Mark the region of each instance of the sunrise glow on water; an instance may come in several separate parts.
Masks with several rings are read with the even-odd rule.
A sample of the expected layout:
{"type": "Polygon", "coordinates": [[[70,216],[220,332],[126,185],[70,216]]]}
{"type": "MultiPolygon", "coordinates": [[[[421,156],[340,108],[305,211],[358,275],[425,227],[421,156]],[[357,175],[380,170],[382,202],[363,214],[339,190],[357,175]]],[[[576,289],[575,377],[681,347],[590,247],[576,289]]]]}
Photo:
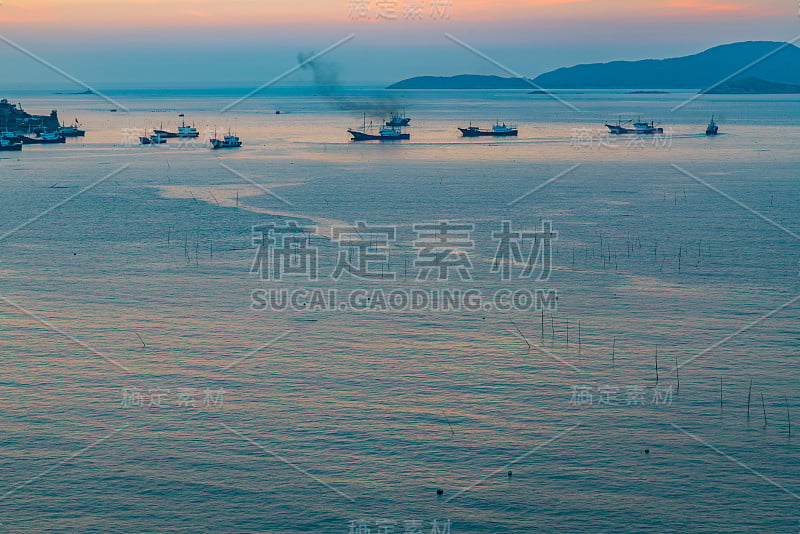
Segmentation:
{"type": "Polygon", "coordinates": [[[795,14],[780,2],[480,2],[279,2],[5,1],[0,8],[7,74],[0,95],[0,184],[1,453],[0,532],[448,533],[795,532],[800,472],[797,453],[800,236],[797,142],[800,137],[800,96],[775,84],[795,84],[793,44],[741,65],[741,56],[705,63],[685,76],[724,72],[750,88],[750,94],[698,94],[700,86],[600,88],[602,76],[579,88],[540,87],[536,75],[578,63],[677,57],[734,41],[789,41],[795,14]],[[480,79],[487,87],[385,89],[407,77],[495,75],[512,80],[480,79]],[[409,133],[409,139],[354,141],[352,131],[375,136],[391,115],[411,121],[384,134],[409,133]],[[705,24],[714,26],[687,44],[679,32],[705,24]],[[487,134],[515,130],[515,135],[465,136],[472,125],[487,134]],[[211,138],[223,144],[236,136],[242,146],[214,150],[211,138]],[[515,80],[529,76],[517,90],[490,85],[515,80]],[[649,133],[610,133],[637,123],[649,133]],[[178,137],[179,128],[196,128],[196,137],[178,137]]]}

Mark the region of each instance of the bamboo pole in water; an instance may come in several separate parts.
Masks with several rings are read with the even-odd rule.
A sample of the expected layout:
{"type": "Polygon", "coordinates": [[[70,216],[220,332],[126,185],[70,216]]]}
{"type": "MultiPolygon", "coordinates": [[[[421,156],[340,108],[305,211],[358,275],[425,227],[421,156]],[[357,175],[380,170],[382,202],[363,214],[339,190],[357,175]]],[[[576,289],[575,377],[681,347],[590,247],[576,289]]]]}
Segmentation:
{"type": "Polygon", "coordinates": [[[541,313],[541,336],[543,340],[544,338],[544,308],[542,308],[541,313]]]}
{"type": "Polygon", "coordinates": [[[788,432],[789,436],[791,436],[791,426],[790,413],[789,409],[788,400],[786,396],[784,396],[785,403],[786,407],[787,420],[788,432]]]}
{"type": "Polygon", "coordinates": [[[658,367],[658,346],[656,346],[655,355],[655,370],[656,378],[656,382],[657,384],[659,380],[658,367]]]}
{"type": "Polygon", "coordinates": [[[615,361],[615,349],[616,337],[614,336],[612,343],[612,363],[616,362],[615,361]]]}

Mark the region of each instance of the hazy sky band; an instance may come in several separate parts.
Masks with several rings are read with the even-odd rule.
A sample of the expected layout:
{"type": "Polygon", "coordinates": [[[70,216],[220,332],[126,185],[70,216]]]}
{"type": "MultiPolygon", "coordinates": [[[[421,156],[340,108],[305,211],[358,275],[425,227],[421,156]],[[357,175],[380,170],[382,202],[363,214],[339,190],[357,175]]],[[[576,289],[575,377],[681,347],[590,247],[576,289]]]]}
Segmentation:
{"type": "MultiPolygon", "coordinates": [[[[257,86],[296,64],[298,55],[318,52],[352,32],[357,38],[328,57],[340,70],[340,82],[387,84],[415,75],[492,74],[505,75],[496,68],[443,38],[448,31],[523,75],[532,76],[560,67],[582,63],[672,57],[695,53],[723,43],[751,40],[789,41],[798,33],[797,5],[786,0],[537,0],[308,0],[303,2],[238,0],[5,0],[0,5],[0,33],[88,83],[97,83],[99,89],[116,84],[156,87],[175,82],[203,85],[211,81],[257,86]],[[393,7],[394,19],[379,16],[380,5],[393,7]],[[432,12],[434,2],[450,5],[438,18],[432,12]],[[415,17],[407,17],[410,4],[422,6],[415,17]],[[367,6],[365,16],[357,16],[358,5],[367,6]]],[[[70,88],[59,77],[10,47],[0,45],[0,61],[13,76],[0,82],[4,88],[70,88]]],[[[303,81],[301,72],[284,83],[303,81]]]]}
{"type": "MultiPolygon", "coordinates": [[[[36,26],[40,28],[125,29],[160,27],[239,26],[275,27],[290,24],[348,24],[352,22],[352,11],[358,4],[367,3],[374,11],[378,9],[378,0],[306,0],[301,2],[238,0],[172,0],[165,2],[158,0],[5,0],[0,9],[0,23],[36,26]]],[[[715,17],[732,17],[765,18],[795,16],[797,8],[792,2],[780,0],[646,0],[635,2],[624,0],[506,0],[499,2],[488,0],[452,0],[450,20],[458,22],[475,21],[490,22],[545,19],[568,19],[581,20],[614,19],[621,22],[654,17],[696,17],[711,20],[715,17]]],[[[388,0],[384,2],[384,11],[393,4],[400,19],[410,0],[388,0]]],[[[415,3],[430,9],[431,1],[415,3]]]]}

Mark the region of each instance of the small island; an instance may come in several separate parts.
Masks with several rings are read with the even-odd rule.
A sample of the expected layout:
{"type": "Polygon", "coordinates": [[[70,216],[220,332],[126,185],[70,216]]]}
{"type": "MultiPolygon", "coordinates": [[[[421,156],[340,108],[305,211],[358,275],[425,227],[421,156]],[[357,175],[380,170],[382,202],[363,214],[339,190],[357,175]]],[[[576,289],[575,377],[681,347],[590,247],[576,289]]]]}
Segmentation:
{"type": "Polygon", "coordinates": [[[439,90],[477,90],[490,89],[495,90],[528,89],[536,86],[526,79],[522,78],[503,77],[491,75],[479,75],[465,74],[450,77],[442,76],[421,76],[409,78],[390,85],[387,89],[439,90]]]}
{"type": "Polygon", "coordinates": [[[727,81],[700,92],[702,94],[723,94],[738,95],[745,94],[800,94],[800,85],[781,83],[768,81],[758,78],[750,77],[748,78],[739,78],[727,81]]]}
{"type": "MultiPolygon", "coordinates": [[[[669,58],[584,64],[556,69],[533,78],[507,77],[468,74],[453,76],[420,76],[406,79],[391,85],[388,89],[457,89],[488,90],[511,89],[577,90],[596,89],[620,91],[635,91],[626,94],[665,94],[666,90],[693,91],[708,88],[707,93],[728,94],[787,94],[800,93],[795,84],[800,84],[800,49],[792,43],[763,41],[748,41],[717,46],[693,55],[669,58]],[[745,69],[747,77],[712,87],[738,69],[745,69]]],[[[529,94],[542,94],[541,90],[529,94]]]]}

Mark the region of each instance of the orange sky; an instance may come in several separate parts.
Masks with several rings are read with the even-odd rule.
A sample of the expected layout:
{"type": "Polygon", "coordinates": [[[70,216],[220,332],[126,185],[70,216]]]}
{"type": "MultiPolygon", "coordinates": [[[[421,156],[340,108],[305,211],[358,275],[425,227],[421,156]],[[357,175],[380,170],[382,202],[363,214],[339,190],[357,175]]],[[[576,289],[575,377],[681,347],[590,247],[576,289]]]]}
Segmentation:
{"type": "Polygon", "coordinates": [[[408,4],[423,5],[423,18],[429,16],[432,2],[450,3],[450,21],[502,21],[523,18],[542,19],[555,18],[562,19],[613,18],[624,20],[653,17],[695,17],[712,19],[721,16],[764,17],[788,15],[797,8],[787,0],[642,0],[635,2],[627,0],[304,0],[293,2],[282,0],[4,0],[0,8],[0,25],[18,24],[45,27],[71,27],[109,29],[115,28],[126,29],[172,26],[232,26],[241,25],[270,27],[303,24],[324,24],[353,23],[352,11],[357,4],[367,5],[373,20],[381,2],[386,6],[394,6],[398,18],[402,18],[408,4]]]}

